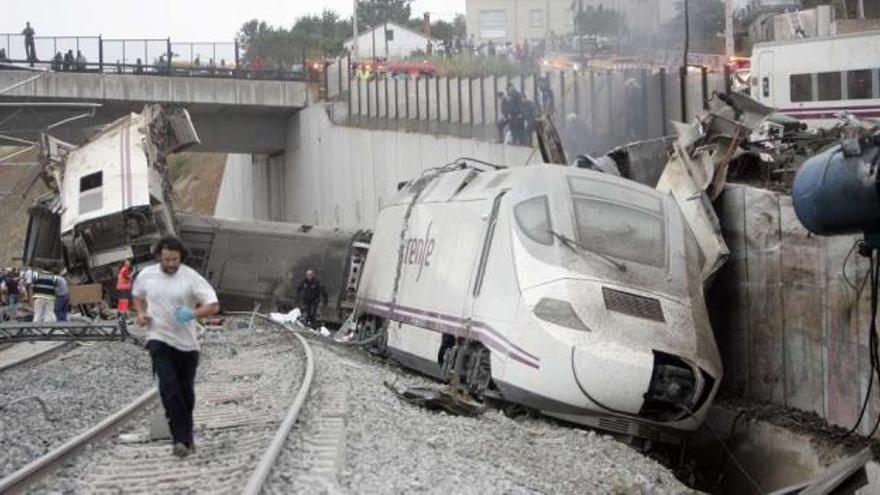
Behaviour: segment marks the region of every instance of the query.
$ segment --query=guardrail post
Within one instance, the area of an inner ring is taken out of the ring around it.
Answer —
[[[681,122],[688,122],[687,93],[687,76],[688,66],[682,66],[679,71],[680,98],[681,108]]]
[[[708,80],[708,74],[706,66],[701,66],[701,89],[703,105],[703,110],[709,110]]]
[[[667,122],[667,96],[666,83],[667,73],[665,67],[661,67],[659,72],[660,82],[660,91],[661,113],[661,119],[662,133],[663,137],[667,137],[668,133]]]
[[[172,58],[173,54],[172,50],[170,36],[166,41],[167,67],[167,71],[169,75],[171,74],[172,66]]]
[[[98,59],[99,67],[99,72],[103,73],[103,69],[104,65],[103,60],[103,42],[102,35],[99,34],[98,38],[99,56],[99,61]]]

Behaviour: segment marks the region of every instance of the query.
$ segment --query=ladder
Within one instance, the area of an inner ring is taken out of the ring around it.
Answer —
[[[790,30],[791,38],[806,38],[807,36],[802,24],[799,9],[794,11],[785,13],[787,19]]]

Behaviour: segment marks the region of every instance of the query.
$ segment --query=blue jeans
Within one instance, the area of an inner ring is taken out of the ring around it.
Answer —
[[[56,296],[54,310],[55,315],[57,321],[68,321],[69,303],[69,295],[63,295],[61,296]]]

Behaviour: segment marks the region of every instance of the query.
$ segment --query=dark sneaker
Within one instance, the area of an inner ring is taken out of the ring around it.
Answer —
[[[178,442],[173,445],[172,454],[180,458],[187,457],[191,452],[189,448],[185,444]]]

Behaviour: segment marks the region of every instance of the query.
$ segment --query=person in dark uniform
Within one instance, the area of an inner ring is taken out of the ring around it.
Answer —
[[[313,270],[307,270],[305,279],[300,284],[297,293],[299,300],[303,306],[303,318],[306,325],[313,328],[315,324],[315,318],[317,311],[319,302],[323,301],[325,308],[328,300],[328,294],[322,283],[317,279]]]

